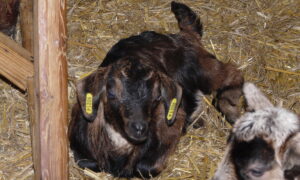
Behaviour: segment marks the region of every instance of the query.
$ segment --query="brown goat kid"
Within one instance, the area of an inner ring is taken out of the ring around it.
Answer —
[[[74,152],[75,159],[80,167],[86,167],[96,171],[105,171],[121,177],[130,177],[135,176],[148,177],[155,176],[162,171],[165,166],[165,162],[170,153],[173,152],[177,144],[182,133],[186,116],[182,108],[179,108],[179,103],[169,106],[169,102],[171,102],[175,99],[180,103],[182,91],[181,87],[168,77],[163,74],[145,66],[137,61],[131,60],[123,60],[105,68],[100,68],[95,72],[89,76],[79,81],[77,86],[78,96],[78,103],[73,107],[72,114],[72,120],[69,129],[69,133],[71,148]],[[86,94],[92,93],[92,102],[87,102]],[[171,126],[167,125],[172,121],[174,121]],[[169,111],[172,110],[171,117]],[[90,105],[91,109],[86,108]]]
[[[184,4],[172,2],[171,8],[179,23],[180,33],[165,35],[154,32],[144,32],[139,35],[120,40],[108,53],[98,70],[87,77],[79,81],[77,85],[77,91],[78,103],[74,105],[69,130],[70,145],[76,160],[80,167],[86,167],[98,171],[105,171],[121,177],[131,177],[135,176],[146,177],[156,176],[164,169],[167,158],[174,150],[186,126],[194,120],[194,112],[198,112],[199,108],[196,95],[201,91],[207,94],[217,90],[217,107],[225,114],[229,121],[233,122],[239,115],[237,105],[243,82],[243,78],[240,72],[231,64],[224,64],[218,60],[204,49],[201,43],[202,25],[196,14]]]

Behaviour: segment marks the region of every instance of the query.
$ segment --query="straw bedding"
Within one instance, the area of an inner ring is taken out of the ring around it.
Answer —
[[[300,114],[300,1],[296,0],[199,0],[195,1],[189,0],[180,1],[192,7],[200,16],[204,25],[203,45],[221,61],[235,63],[244,73],[246,80],[256,83],[274,103],[289,109]],[[139,33],[145,30],[153,30],[163,33],[174,33],[178,32],[176,20],[170,11],[170,0],[69,0],[67,4],[68,48],[69,96],[70,108],[75,100],[74,82],[81,75],[97,68],[112,45],[122,38]],[[230,126],[211,104],[212,96],[206,96],[203,102],[203,111],[198,117],[205,120],[205,127],[198,129],[190,129],[186,135],[181,139],[176,152],[169,160],[167,169],[155,179],[166,179],[170,180],[189,179],[206,180],[212,176],[223,154]],[[30,136],[30,130],[27,106],[26,95],[13,88],[9,83],[0,80],[0,179],[32,179],[33,175]],[[70,151],[70,179],[118,179],[104,173],[96,173],[86,170],[79,169],[74,162]]]

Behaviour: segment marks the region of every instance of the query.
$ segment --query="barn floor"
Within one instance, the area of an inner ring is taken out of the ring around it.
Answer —
[[[239,0],[235,1],[229,0],[182,0],[199,14],[204,26],[203,45],[221,61],[234,63],[243,71],[247,81],[252,81],[260,87],[274,103],[289,109],[300,114],[300,7],[300,0]],[[70,0],[67,2],[68,38],[69,97],[70,107],[75,101],[74,83],[79,76],[95,69],[100,64],[106,53],[118,40],[148,30],[153,30],[163,33],[174,33],[178,32],[176,20],[170,11],[170,0]],[[205,127],[198,129],[190,129],[186,135],[181,139],[176,152],[169,160],[167,169],[159,176],[153,179],[160,180],[170,180],[189,179],[206,180],[212,176],[224,152],[226,140],[230,127],[211,104],[212,97],[207,96],[203,102],[204,108],[199,117],[205,120]],[[29,125],[26,96],[5,82],[0,80],[0,180],[13,179],[32,179],[33,175]],[[109,180],[116,179],[105,173],[94,173],[90,171],[80,169],[75,165],[70,151],[70,179],[94,179]]]

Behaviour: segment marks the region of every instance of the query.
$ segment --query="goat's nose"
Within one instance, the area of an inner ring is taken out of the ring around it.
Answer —
[[[147,129],[147,124],[142,122],[133,122],[132,125],[132,127],[138,135],[140,135],[144,134]]]

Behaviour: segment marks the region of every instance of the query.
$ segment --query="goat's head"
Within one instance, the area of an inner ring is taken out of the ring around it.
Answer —
[[[300,123],[297,115],[285,109],[273,106],[273,105],[256,86],[250,83],[245,83],[243,90],[247,103],[249,112],[246,113],[237,120],[233,127],[231,135],[228,141],[227,153],[214,178],[220,180],[223,175],[224,179],[255,180],[265,180],[272,179],[283,180],[285,168],[283,164],[291,158],[284,159],[283,157],[289,157],[284,153],[296,148],[287,143],[290,137],[298,133],[300,129]],[[293,163],[292,167],[299,165],[294,163]]]
[[[77,87],[78,99],[82,109],[84,117],[88,121],[93,121],[97,116],[98,108],[103,107],[104,120],[131,142],[136,143],[142,142],[148,138],[148,129],[154,110],[159,107],[159,103],[163,103],[164,105],[166,116],[166,123],[171,126],[174,122],[177,110],[181,101],[182,91],[181,87],[175,82],[164,74],[154,70],[134,59],[123,59],[107,67],[99,68],[98,70],[87,77],[79,81]],[[92,101],[88,102],[89,100],[88,96],[92,96]],[[99,102],[103,104],[103,106],[99,106]]]
[[[237,169],[240,169],[239,174],[244,175],[244,179],[248,178],[249,179],[283,179],[283,174],[282,161],[279,156],[279,152],[285,141],[287,141],[288,137],[296,133],[299,129],[300,125],[298,117],[293,113],[285,109],[273,106],[272,104],[256,86],[250,83],[245,83],[244,88],[244,92],[248,107],[248,110],[252,111],[242,116],[236,123],[233,129],[233,133],[235,137],[234,144],[247,149],[241,149],[234,147],[232,156],[234,160]],[[238,156],[242,151],[245,155]],[[242,165],[243,161],[247,162]]]

